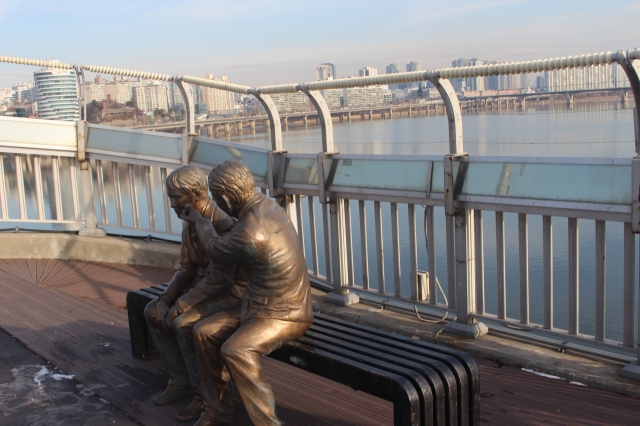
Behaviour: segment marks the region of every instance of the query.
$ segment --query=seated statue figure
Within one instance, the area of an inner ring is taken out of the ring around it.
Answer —
[[[168,388],[153,399],[156,404],[166,404],[195,393],[194,401],[183,411],[175,417],[180,421],[188,421],[199,417],[203,406],[198,384],[195,350],[193,340],[193,328],[197,322],[211,315],[240,305],[246,285],[239,267],[236,271],[235,262],[211,262],[193,226],[183,221],[183,227],[179,267],[167,288],[160,297],[147,305],[144,312],[151,336],[169,375]],[[222,211],[208,195],[207,177],[199,168],[184,166],[174,170],[166,179],[166,190],[173,209],[179,217],[186,205],[190,205],[223,236],[234,226],[235,220]]]
[[[220,235],[210,221],[200,215],[197,209],[185,208],[182,218],[195,226],[198,234],[212,262],[235,262],[242,267],[247,279],[247,285],[242,304],[198,322],[194,330],[197,363],[205,409],[195,426],[231,425],[233,410],[229,374],[254,426],[272,426],[281,424],[276,416],[274,395],[263,374],[261,357],[279,348],[285,343],[303,335],[311,325],[313,318],[308,272],[303,250],[298,235],[286,211],[275,202],[257,191],[252,174],[244,164],[234,160],[229,160],[215,167],[209,176],[211,194],[221,209],[239,220],[227,235]]]

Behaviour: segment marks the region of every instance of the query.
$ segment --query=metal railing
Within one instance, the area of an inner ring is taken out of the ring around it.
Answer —
[[[175,229],[161,182],[170,169],[190,163],[207,169],[231,157],[244,162],[253,171],[257,185],[284,204],[297,227],[309,261],[311,277],[332,290],[332,301],[346,305],[355,302],[354,294],[380,296],[389,304],[395,300],[455,314],[448,326],[449,331],[477,338],[487,332],[481,321],[501,323],[627,353],[637,360],[635,313],[635,233],[640,232],[640,158],[625,160],[471,157],[464,150],[460,105],[448,78],[509,74],[586,66],[617,62],[628,75],[637,107],[634,112],[636,155],[640,152],[640,128],[638,114],[640,99],[640,52],[635,50],[538,61],[462,68],[254,88],[191,77],[174,77],[115,69],[76,66],[77,69],[175,81],[182,93],[187,105],[186,135],[170,135],[77,123],[74,134],[61,132],[63,125],[30,120],[0,119],[0,143],[3,155],[13,156],[20,220],[30,220],[23,185],[26,154],[51,159],[54,202],[56,223],[65,217],[55,175],[61,171],[59,157],[77,156],[69,170],[80,168],[80,179],[70,172],[73,217],[78,223],[84,214],[87,235],[101,235],[94,224],[169,234]],[[430,80],[442,95],[449,123],[449,153],[444,156],[363,156],[338,154],[334,146],[331,116],[319,90],[423,80]],[[269,115],[272,145],[270,151],[195,136],[192,101],[186,83],[256,95]],[[317,110],[322,131],[322,153],[316,156],[283,152],[280,118],[269,94],[298,92],[304,92]],[[606,312],[606,222],[623,224],[623,319],[618,340],[607,340]],[[593,335],[581,334],[579,228],[584,220],[595,220],[595,302]],[[541,323],[533,323],[530,312],[529,229],[531,216],[542,216],[543,312]],[[566,329],[557,328],[554,283],[554,225],[561,223],[559,218],[567,218],[567,284]],[[506,273],[505,215],[517,214],[519,289],[517,316],[509,316]],[[443,241],[446,263],[446,297],[438,299],[437,241]],[[496,257],[495,300],[487,299],[485,259]],[[12,187],[5,169],[0,188],[3,221],[14,221],[6,208]],[[495,212],[495,250],[487,252],[485,212]],[[44,145],[50,138],[35,131],[38,126],[52,126],[59,140]],[[33,167],[37,194],[45,191],[41,167]],[[425,288],[418,267],[423,258],[428,263],[429,287]],[[424,225],[417,223],[416,206],[425,206]],[[403,284],[403,263],[409,263],[409,286]],[[439,208],[444,208],[443,227],[436,226]],[[0,61],[42,65],[12,58],[0,57]],[[424,251],[418,241],[419,229],[426,234]],[[532,185],[553,177],[555,185]],[[495,304],[495,313],[488,314],[488,304]],[[43,219],[39,200],[37,222]],[[124,219],[130,207],[131,223]],[[375,240],[375,250],[371,250],[369,240]],[[391,253],[384,249],[390,241]],[[373,222],[367,214],[373,210]]]

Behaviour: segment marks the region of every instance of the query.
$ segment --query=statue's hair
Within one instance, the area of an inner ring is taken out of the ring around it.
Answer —
[[[211,192],[221,196],[223,195],[227,197],[232,206],[238,206],[242,204],[252,196],[256,191],[255,181],[249,169],[243,163],[236,160],[227,160],[214,168],[209,175],[209,188]]]
[[[166,188],[176,190],[192,196],[196,195],[195,190],[199,190],[199,196],[206,196],[208,193],[207,177],[202,170],[196,167],[190,166],[181,166],[170,173],[166,180]]]

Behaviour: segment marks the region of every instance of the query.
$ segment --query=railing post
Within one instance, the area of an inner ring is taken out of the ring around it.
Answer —
[[[333,291],[327,294],[325,301],[342,306],[347,306],[359,302],[358,295],[349,291],[346,287],[348,279],[346,232],[344,204],[349,200],[334,198],[328,199],[331,234],[331,250]],[[322,154],[318,161],[319,166],[318,173],[321,203],[327,203],[324,184],[324,162],[327,154],[337,154],[334,146],[332,121],[329,109],[323,96],[317,91],[311,91],[301,85],[297,88],[307,95],[317,111],[322,131]]]
[[[454,90],[449,80],[429,77],[429,81],[433,83],[441,95],[443,99],[448,119],[450,154],[444,157],[445,210],[448,223],[448,234],[453,234],[447,240],[448,247],[447,252],[449,257],[454,253],[454,258],[447,261],[453,267],[449,267],[449,283],[453,284],[449,289],[449,307],[456,309],[457,317],[455,321],[450,321],[445,328],[448,332],[471,338],[478,338],[488,333],[488,329],[485,324],[479,322],[471,315],[475,313],[476,294],[475,283],[475,257],[474,214],[472,209],[455,208],[455,194],[460,190],[459,186],[464,183],[464,172],[466,163],[461,163],[457,177],[454,168],[455,161],[467,156],[463,148],[462,118],[460,105]]]
[[[640,48],[626,52],[622,51],[617,52],[615,60],[624,70],[629,80],[632,92],[634,96],[635,106],[633,113],[634,117],[634,124],[635,146],[636,155],[632,162],[632,215],[631,228],[632,234],[628,235],[625,234],[625,239],[629,239],[631,244],[635,248],[635,234],[640,233]],[[636,380],[640,380],[640,319],[637,327],[638,337],[636,361],[629,364],[621,370],[621,375]],[[636,278],[632,276],[635,272],[635,261],[624,262],[626,267],[632,270],[625,270],[625,276],[629,275],[632,281]],[[633,305],[633,301],[624,300],[626,305]],[[625,232],[628,228],[625,224]]]
[[[195,110],[193,98],[190,90],[190,86],[182,81],[182,76],[174,76],[174,82],[182,94],[185,105],[185,132],[182,138],[182,165],[188,165],[189,161],[189,153],[193,137],[198,135],[195,131]]]
[[[77,122],[77,157],[80,164],[80,169],[82,190],[83,204],[85,215],[85,221],[86,227],[78,232],[80,236],[99,237],[106,237],[106,231],[97,227],[97,223],[95,209],[90,164],[86,156],[87,121],[81,120]]]

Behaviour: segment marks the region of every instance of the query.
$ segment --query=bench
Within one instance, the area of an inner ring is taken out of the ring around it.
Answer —
[[[429,425],[480,425],[480,404],[479,371],[474,360],[467,353],[316,313],[311,327],[305,335],[271,353],[270,357],[393,403],[394,425],[424,426]],[[155,349],[149,335],[143,314],[146,304],[161,294],[166,285],[157,286],[129,292],[127,296],[127,305],[133,356],[139,359],[148,359],[155,356]]]

